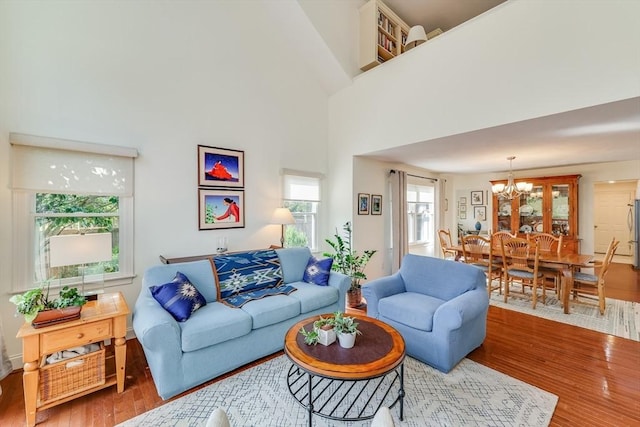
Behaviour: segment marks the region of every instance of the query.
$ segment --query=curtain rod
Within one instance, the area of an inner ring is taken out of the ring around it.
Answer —
[[[437,182],[438,180],[437,178],[427,177],[407,173],[407,176],[431,180]],[[396,170],[391,168],[390,173],[396,173]]]

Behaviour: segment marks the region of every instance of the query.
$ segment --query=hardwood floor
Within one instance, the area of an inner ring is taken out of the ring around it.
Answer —
[[[484,344],[468,356],[472,360],[559,396],[559,400],[551,422],[551,426],[640,426],[640,343],[491,306],[488,317],[488,333]],[[39,413],[37,417],[38,426],[112,426],[165,403],[157,394],[141,348],[136,339],[127,342],[127,370],[125,392],[117,394],[114,386]],[[0,382],[4,393],[0,397],[0,425],[4,427],[23,426],[25,421],[21,371],[16,371]],[[607,278],[607,297],[640,302],[640,273],[623,264],[614,264]],[[253,366],[283,353],[280,352],[249,365]],[[198,389],[232,374],[231,373],[198,387]]]

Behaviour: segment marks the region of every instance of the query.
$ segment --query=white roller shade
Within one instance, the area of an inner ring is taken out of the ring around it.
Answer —
[[[284,175],[284,200],[297,200],[316,201],[320,201],[320,190],[319,179],[315,177]]]
[[[11,185],[13,189],[52,193],[97,194],[128,196],[133,195],[134,157],[138,155],[136,150],[130,148],[104,145],[18,134],[10,134],[11,147],[12,181]]]

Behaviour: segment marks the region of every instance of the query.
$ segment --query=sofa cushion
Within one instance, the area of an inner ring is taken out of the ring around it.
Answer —
[[[443,259],[409,254],[403,258],[400,272],[407,292],[425,293],[436,298],[447,301],[468,291],[476,288],[478,275],[483,273],[475,267],[461,262],[442,262]]]
[[[318,259],[312,255],[308,260],[303,276],[303,281],[309,283],[322,286],[328,286],[328,282],[331,269],[333,262],[333,258]]]
[[[302,281],[305,268],[308,261],[311,255],[310,249],[307,247],[297,247],[295,248],[285,248],[276,250],[279,258],[283,273],[283,277],[284,283],[288,284],[294,282]]]
[[[235,338],[245,335],[251,332],[252,324],[251,316],[241,310],[235,309],[218,302],[213,302],[199,310],[187,321],[179,324],[182,330],[181,335],[181,344],[183,352],[189,352],[198,350],[204,348]]]
[[[435,312],[440,306],[446,302],[440,299],[419,293],[407,292],[397,294],[383,298],[379,302],[379,310],[380,316],[422,331],[431,332],[433,327],[433,317]]]
[[[337,302],[339,298],[339,292],[338,288],[331,286],[319,286],[301,281],[290,284],[298,290],[289,296],[299,301],[301,313],[307,313],[328,306]]]
[[[297,316],[300,314],[300,306],[299,301],[288,296],[282,295],[275,295],[268,298],[248,302],[242,306],[241,310],[250,315],[252,319],[252,328],[256,329],[278,323]]]
[[[186,320],[197,310],[206,304],[205,299],[184,274],[177,272],[174,278],[171,282],[162,285],[152,286],[149,288],[151,293],[164,309],[170,313],[177,321],[182,322]]]

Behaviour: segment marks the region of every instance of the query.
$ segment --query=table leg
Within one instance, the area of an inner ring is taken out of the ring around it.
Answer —
[[[313,406],[312,389],[313,391],[312,382],[312,376],[309,372],[308,377],[308,392],[309,402],[308,406],[309,420],[309,427],[312,427]]]
[[[125,378],[126,354],[126,339],[123,337],[119,337],[114,339],[115,358],[116,370],[117,388],[117,392],[121,394],[124,390]]]
[[[38,389],[38,380],[39,376],[38,363],[37,361],[33,361],[24,363],[23,370],[23,377],[24,397],[25,403],[26,423],[27,427],[31,427],[35,425],[36,421],[36,404]]]
[[[403,399],[404,399],[405,394],[404,389],[404,361],[400,366],[400,388],[399,392],[400,404],[400,420],[403,421],[404,403]]]
[[[569,298],[571,290],[573,286],[573,277],[572,272],[570,267],[568,268],[564,268],[562,272],[563,273],[561,282],[562,292],[563,309],[565,314],[569,314]]]

